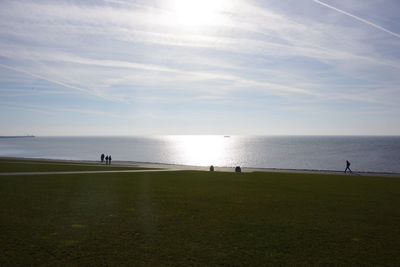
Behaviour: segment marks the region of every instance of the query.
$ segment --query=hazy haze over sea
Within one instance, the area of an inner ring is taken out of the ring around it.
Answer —
[[[313,136],[234,136],[228,137],[213,135],[200,135],[198,136],[168,136],[146,137],[45,137],[0,139],[0,156],[80,160],[98,160],[101,153],[111,154],[114,161],[126,161],[149,162],[204,166],[234,166],[239,165],[245,167],[296,169],[340,170],[345,169],[345,160],[351,161],[353,171],[390,172],[400,173],[400,137],[353,137]]]

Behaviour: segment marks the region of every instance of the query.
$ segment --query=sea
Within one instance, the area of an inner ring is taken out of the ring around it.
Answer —
[[[246,168],[265,168],[344,171],[347,160],[351,161],[351,170],[358,172],[400,173],[400,136],[231,136],[209,135],[178,135],[174,136],[128,137],[48,137],[0,138],[0,157],[14,157],[77,160],[99,160],[101,154],[112,155],[113,161],[127,161],[186,165],[197,166],[213,166],[227,167],[240,166]]]

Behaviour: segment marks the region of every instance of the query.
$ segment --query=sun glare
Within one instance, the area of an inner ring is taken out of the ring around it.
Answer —
[[[229,0],[170,0],[170,4],[168,9],[171,14],[171,19],[178,25],[182,27],[199,27],[214,26],[219,24],[223,21],[224,17],[223,13],[229,8]]]
[[[173,143],[173,154],[179,162],[183,162],[187,165],[205,166],[214,165],[221,165],[229,159],[228,147],[228,143],[230,140],[221,136],[205,135],[207,136],[170,136],[171,143]]]

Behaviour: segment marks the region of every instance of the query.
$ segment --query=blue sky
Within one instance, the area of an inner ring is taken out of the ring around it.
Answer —
[[[1,0],[0,6],[0,135],[34,134],[39,135],[136,135],[159,134],[206,134],[373,135],[400,135],[400,16],[400,2],[396,0],[289,0],[252,1],[248,0],[149,0],[127,1],[120,0],[88,1],[13,1]]]

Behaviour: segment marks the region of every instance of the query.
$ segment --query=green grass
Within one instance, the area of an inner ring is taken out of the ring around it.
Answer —
[[[352,176],[341,176],[297,174],[251,173],[217,173],[185,171],[180,172],[43,176],[24,176],[0,177],[0,266],[79,266],[120,265],[141,266],[264,266],[289,265],[397,266],[400,261],[400,179]]]
[[[26,160],[20,160],[0,159],[0,173],[11,172],[42,172],[65,171],[89,171],[112,170],[126,170],[145,169],[147,168],[135,167],[130,167],[114,165],[107,165],[99,163],[97,164],[77,163],[71,162],[72,163],[38,161]]]

